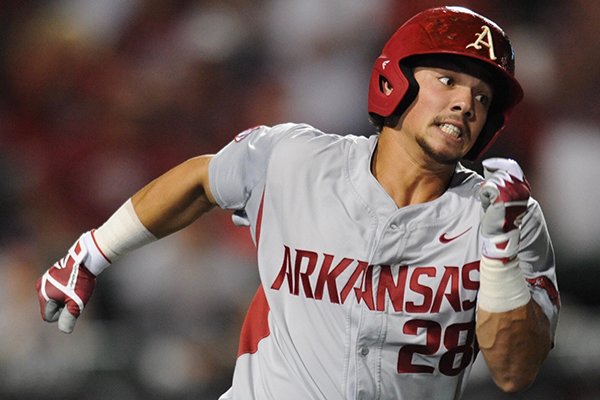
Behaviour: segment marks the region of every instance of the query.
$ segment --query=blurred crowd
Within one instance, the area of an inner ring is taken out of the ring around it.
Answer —
[[[151,399],[216,399],[230,384],[240,324],[258,282],[253,245],[247,230],[232,227],[228,213],[216,211],[184,230],[121,259],[100,277],[96,292],[73,334],[67,335],[40,321],[34,279],[63,254],[79,234],[102,223],[115,209],[144,184],[189,157],[217,151],[237,133],[254,125],[304,121],[331,133],[366,135],[373,133],[365,108],[370,67],[390,34],[411,15],[442,1],[418,0],[2,0],[0,10],[0,399]],[[517,75],[527,92],[504,134],[487,155],[513,157],[521,163],[546,214],[556,250],[563,308],[555,347],[535,386],[512,399],[600,399],[600,298],[597,294],[600,223],[597,180],[600,175],[600,74],[596,71],[600,61],[600,2],[593,0],[455,1],[451,4],[468,6],[498,22],[510,35],[517,53]],[[503,399],[478,359],[465,399]]]

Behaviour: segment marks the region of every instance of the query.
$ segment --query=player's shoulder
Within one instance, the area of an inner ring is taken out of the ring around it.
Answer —
[[[310,136],[321,135],[324,133],[309,124],[303,123],[286,122],[272,125],[259,125],[248,129],[238,134],[235,138],[236,142],[243,140],[247,137],[260,136],[269,136],[281,139],[285,138],[303,136]]]
[[[307,150],[311,148],[322,149],[339,146],[343,147],[361,142],[367,142],[365,137],[349,134],[341,134],[326,132],[305,123],[285,123],[271,126],[261,126],[257,134],[268,136],[281,149],[288,147],[292,147],[298,150]]]
[[[289,122],[262,128],[269,130],[269,134],[277,136],[283,136],[293,140],[311,140],[313,139],[328,140],[333,142],[338,141],[348,141],[359,140],[360,136],[350,135],[345,135],[323,131],[307,123],[297,123]]]

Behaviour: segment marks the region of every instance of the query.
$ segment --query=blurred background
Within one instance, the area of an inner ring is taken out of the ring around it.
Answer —
[[[258,283],[253,247],[247,230],[234,228],[227,213],[217,211],[183,231],[121,259],[100,277],[97,292],[72,336],[40,321],[34,279],[63,254],[80,233],[100,224],[134,192],[155,177],[189,157],[217,151],[237,133],[256,124],[303,121],[329,132],[371,135],[366,110],[366,94],[371,65],[390,34],[410,16],[441,1],[374,0],[2,0],[0,10],[0,399],[125,399],[215,399],[229,387],[242,317]],[[480,359],[476,364],[464,399],[600,399],[600,298],[599,294],[600,214],[597,209],[600,173],[600,45],[600,2],[592,0],[453,1],[469,7],[495,20],[510,34],[517,53],[517,75],[527,92],[524,102],[517,108],[507,130],[487,155],[510,156],[521,162],[545,213],[557,254],[559,282],[563,304],[555,346],[535,385],[521,395],[504,396],[494,387]]]

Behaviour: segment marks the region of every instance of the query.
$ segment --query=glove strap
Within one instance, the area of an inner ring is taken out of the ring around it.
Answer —
[[[97,275],[110,265],[110,261],[106,255],[102,252],[97,243],[94,236],[94,231],[90,231],[85,233],[80,237],[79,242],[81,249],[79,253],[75,252],[74,246],[68,251],[78,265],[83,264],[95,277]]]
[[[478,294],[478,308],[490,312],[498,313],[510,311],[525,305],[530,301],[531,295],[527,283],[519,266],[519,262],[516,258],[506,263],[499,260],[490,259],[484,256],[481,260],[480,265],[480,286]]]
[[[520,238],[519,237],[520,233],[518,229],[514,229],[508,232],[491,236],[481,235],[482,249],[482,254],[489,259],[499,260],[503,262],[507,262],[515,258],[518,252],[519,242]]]

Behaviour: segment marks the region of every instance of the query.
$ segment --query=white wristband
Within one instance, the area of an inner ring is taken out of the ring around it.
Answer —
[[[93,236],[100,251],[112,262],[121,256],[135,249],[143,246],[157,240],[157,239],[141,222],[134,209],[131,199],[128,199],[105,223],[93,232]],[[96,275],[108,266],[108,264],[96,272],[90,271]]]
[[[478,296],[478,308],[490,312],[505,312],[510,311],[525,305],[530,301],[531,295],[527,283],[519,266],[518,257],[506,263],[499,260],[490,259],[484,256],[481,260],[480,265],[480,286]]]

